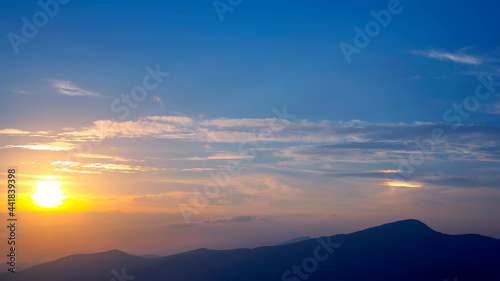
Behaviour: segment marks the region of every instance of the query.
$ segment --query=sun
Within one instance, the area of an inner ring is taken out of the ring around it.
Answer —
[[[64,194],[64,192],[60,189],[61,181],[39,181],[35,183],[39,186],[31,196],[34,204],[41,207],[46,208],[54,208],[59,206],[63,204],[62,200],[68,198]]]

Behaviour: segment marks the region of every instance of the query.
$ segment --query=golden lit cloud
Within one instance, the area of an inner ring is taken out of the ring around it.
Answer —
[[[32,132],[16,129],[6,128],[8,129],[4,129],[0,130],[0,135],[20,136],[32,136],[45,137],[49,137],[48,134],[52,133],[49,131],[40,131]]]
[[[91,163],[93,164],[89,164],[83,165],[83,167],[88,168],[93,168],[106,170],[119,171],[158,171],[162,169],[157,168],[147,167],[137,166],[133,166],[121,164],[109,164],[95,163]]]
[[[52,164],[50,165],[58,165],[71,166],[76,167],[74,166],[79,166],[79,163],[70,161],[55,161],[50,163]]]
[[[71,143],[65,142],[53,142],[49,143],[36,143],[24,145],[8,145],[3,148],[23,148],[33,150],[39,150],[60,151],[67,151],[72,150],[76,148],[76,145]]]
[[[400,181],[397,181],[393,182],[385,182],[379,185],[382,185],[394,187],[421,187],[422,185],[421,183],[409,182]]]
[[[57,168],[54,170],[58,171],[74,173],[89,174],[99,174],[102,172],[97,171],[79,170],[72,169],[68,168]]]
[[[27,131],[24,131],[16,129],[2,129],[4,130],[0,130],[0,134],[17,135],[26,135],[31,133]]]

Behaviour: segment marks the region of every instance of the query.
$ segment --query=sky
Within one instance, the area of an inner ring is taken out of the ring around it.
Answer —
[[[6,182],[8,169],[16,168],[19,255],[25,263],[43,262],[75,253],[90,253],[118,249],[137,254],[171,254],[202,247],[224,249],[276,244],[300,236],[318,236],[349,232],[401,219],[416,218],[445,233],[477,233],[499,238],[500,162],[500,39],[495,32],[500,23],[498,1],[434,1],[420,0],[276,2],[262,1],[80,1],[7,1],[0,6],[0,63],[0,171]],[[33,194],[40,189],[40,181],[57,181],[64,195],[59,206],[47,209],[34,203]],[[0,194],[3,203],[7,195],[7,183]]]

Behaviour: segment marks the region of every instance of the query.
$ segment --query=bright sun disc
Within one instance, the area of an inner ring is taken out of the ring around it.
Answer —
[[[38,187],[35,192],[31,196],[31,197],[35,205],[45,208],[54,208],[63,204],[62,200],[66,199],[67,197],[60,188],[61,182],[57,181],[39,181],[35,183],[39,186]]]

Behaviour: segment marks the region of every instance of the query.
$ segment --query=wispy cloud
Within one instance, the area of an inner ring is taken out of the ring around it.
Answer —
[[[33,132],[16,129],[7,128],[5,129],[0,130],[0,135],[13,135],[32,136],[38,136],[36,137],[43,136],[48,136],[48,134],[52,133],[49,131],[39,131]]]
[[[207,220],[203,221],[203,223],[216,224],[237,223],[245,223],[254,221],[265,220],[264,218],[259,217],[251,215],[242,215],[238,216],[234,216],[230,217],[213,219],[211,220]]]
[[[253,141],[266,141],[267,147],[275,149],[274,157],[287,158],[303,163],[326,162],[364,163],[397,162],[398,157],[420,151],[415,139],[430,138],[430,133],[438,127],[448,132],[448,141],[426,158],[430,161],[436,160],[499,161],[497,140],[500,135],[496,126],[463,125],[460,130],[453,130],[452,125],[444,123],[428,123],[416,122],[412,124],[396,123],[371,123],[358,121],[342,122],[323,121],[315,122],[300,120],[290,121],[285,130],[268,138],[259,136],[258,130],[268,124],[267,119],[247,119],[218,122],[222,119],[200,120],[178,116],[150,116],[134,121],[121,122],[110,120],[95,121],[93,125],[68,132],[62,132],[58,135],[62,140],[57,143],[33,143],[11,145],[3,148],[19,147],[31,149],[68,150],[85,140],[123,138],[140,138],[171,139],[209,143],[241,143]],[[178,158],[169,158],[165,160],[233,160],[250,158],[248,155],[222,150],[202,155],[194,155]],[[84,154],[79,157],[115,160],[124,162],[128,159],[99,154]],[[27,131],[12,129],[4,129],[0,133],[26,135]],[[221,127],[232,126],[230,130]]]
[[[90,154],[78,153],[80,154],[76,154],[75,156],[83,158],[103,159],[108,159],[116,161],[125,162],[134,161],[138,161],[136,160],[123,158],[118,156],[105,155],[101,154]]]
[[[220,152],[213,155],[211,155],[204,157],[199,157],[179,158],[174,159],[177,160],[202,160],[200,161],[209,160],[231,160],[246,159],[251,158],[251,156],[241,153],[236,153]]]
[[[456,52],[457,53],[452,53],[444,51],[434,50],[413,50],[409,52],[415,55],[419,55],[444,61],[451,61],[459,63],[477,65],[483,64],[483,59],[479,57],[466,54],[462,51]]]
[[[26,95],[30,95],[31,93],[25,90],[21,89],[16,89],[11,92],[13,92],[17,94]]]
[[[94,97],[105,98],[105,96],[104,96],[99,93],[83,89],[69,81],[57,80],[51,80],[52,84],[53,87],[57,89],[59,94],[61,94],[69,96],[90,96]]]
[[[53,142],[49,143],[35,143],[23,145],[7,145],[2,148],[21,148],[33,150],[38,150],[59,151],[69,151],[77,148],[77,145],[73,144],[74,143],[62,142]]]
[[[166,202],[166,200],[171,200],[175,201],[182,200],[187,200],[191,198],[197,194],[195,192],[181,191],[168,191],[170,192],[166,192],[158,194],[150,194],[135,196],[133,199],[134,202],[139,202],[153,204],[158,204],[158,203],[162,204]]]
[[[195,172],[203,171],[201,172],[206,171],[215,171],[219,169],[211,168],[184,168],[186,169],[182,169],[182,171],[197,171]]]
[[[158,168],[138,166],[134,166],[122,164],[102,163],[98,163],[82,164],[77,162],[65,161],[55,161],[50,164],[55,167],[56,170],[61,171],[80,173],[99,173],[103,171],[114,171],[123,173],[142,172],[146,172],[159,171],[163,169]]]
[[[28,131],[24,131],[16,129],[2,129],[4,130],[0,130],[0,134],[11,135],[27,135],[31,133]]]
[[[165,111],[165,107],[164,104],[162,100],[159,96],[153,96],[153,99],[159,104],[163,111],[164,109]]]

